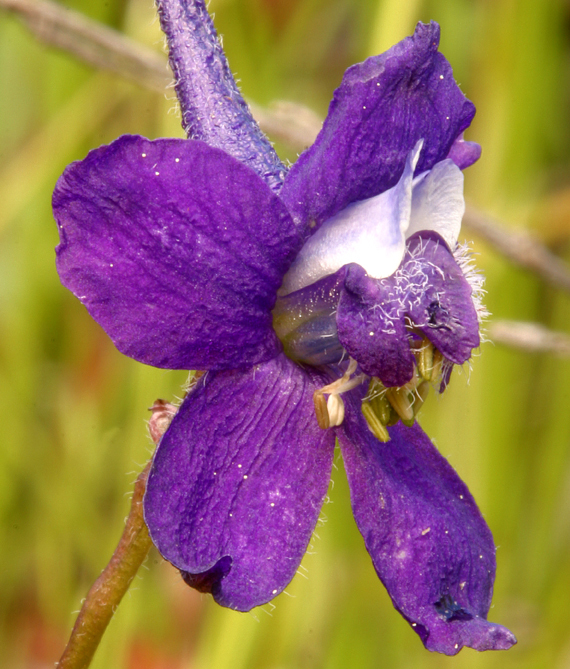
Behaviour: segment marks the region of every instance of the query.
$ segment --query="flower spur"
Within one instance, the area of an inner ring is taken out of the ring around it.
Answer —
[[[56,185],[53,202],[60,233],[56,264],[63,283],[78,297],[123,353],[147,364],[165,368],[206,370],[183,402],[155,452],[145,498],[145,517],[153,542],[190,585],[213,596],[218,603],[243,612],[268,601],[284,589],[294,575],[312,535],[329,482],[336,437],[343,453],[354,515],[377,572],[396,606],[429,649],[453,655],[465,645],[481,650],[509,648],[516,640],[506,628],[487,622],[495,570],[494,539],[465,485],[413,420],[429,383],[447,384],[452,366],[466,361],[480,341],[473,291],[453,255],[463,211],[461,170],[479,158],[479,147],[462,139],[475,110],[455,84],[449,64],[438,51],[439,26],[418,24],[415,33],[385,53],[347,69],[317,140],[288,171],[260,131],[238,91],[202,0],[159,0],[158,11],[167,39],[187,140],[123,136],[68,167]]]

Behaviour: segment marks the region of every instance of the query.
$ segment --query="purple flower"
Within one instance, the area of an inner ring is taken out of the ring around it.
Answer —
[[[61,280],[82,302],[123,353],[147,364],[163,368],[207,370],[188,394],[156,451],[145,497],[145,518],[155,545],[193,587],[212,594],[219,604],[243,611],[269,601],[289,584],[310,541],[330,479],[335,440],[339,439],[350,484],[354,515],[377,572],[396,606],[429,649],[453,655],[465,645],[481,650],[509,648],[516,640],[506,628],[487,622],[495,570],[495,546],[490,532],[465,485],[413,420],[431,381],[446,387],[453,364],[464,364],[479,343],[476,290],[455,247],[464,207],[461,170],[479,158],[479,148],[461,137],[475,111],[454,82],[449,64],[438,51],[439,26],[418,24],[415,33],[385,53],[349,68],[333,98],[327,118],[315,143],[288,171],[254,122],[235,85],[202,0],[164,0],[158,3],[188,140],[123,136],[68,167],[56,185],[53,203],[61,234],[56,261]]]

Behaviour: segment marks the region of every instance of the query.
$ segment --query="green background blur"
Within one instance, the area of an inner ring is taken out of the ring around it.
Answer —
[[[63,648],[81,599],[110,556],[120,534],[134,479],[153,450],[144,425],[153,399],[178,396],[186,373],[150,369],[121,356],[79,303],[57,282],[53,249],[58,239],[50,208],[51,189],[66,164],[125,132],[154,136],[182,136],[173,101],[86,66],[73,57],[39,44],[15,18],[0,12],[0,667],[51,668]],[[339,458],[314,555],[306,556],[301,573],[274,603],[247,615],[227,611],[183,585],[176,572],[153,551],[111,624],[93,665],[100,669],[229,669],[501,667],[563,669],[570,664],[570,411],[568,360],[484,344],[470,371],[458,369],[444,398],[430,396],[420,421],[471,488],[499,545],[497,579],[490,619],[510,627],[520,640],[511,651],[479,654],[466,648],[455,659],[431,654],[393,608],[372,567],[351,517],[346,481]],[[305,103],[322,115],[346,67],[410,34],[417,20],[437,20],[442,26],[441,47],[465,93],[475,102],[479,112],[467,137],[483,144],[483,159],[466,173],[466,195],[474,205],[516,227],[532,229],[556,251],[570,260],[570,5],[567,0],[211,0],[231,66],[248,98],[262,104],[283,98]],[[557,330],[570,331],[569,296],[546,286],[540,279],[510,265],[482,243],[474,244],[487,277],[488,305],[495,317],[534,320]],[[150,0],[69,0],[65,3],[160,51],[163,44]],[[286,159],[295,155],[278,147]]]

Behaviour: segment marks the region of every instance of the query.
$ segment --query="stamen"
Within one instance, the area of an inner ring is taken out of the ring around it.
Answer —
[[[416,352],[416,358],[418,370],[422,378],[426,381],[431,381],[433,366],[433,357],[434,351],[433,346],[429,340],[424,337],[422,341],[421,346]]]
[[[324,396],[320,391],[316,391],[313,396],[314,405],[315,409],[315,413],[319,427],[322,429],[328,429],[330,426],[330,417],[328,411],[327,402]]]
[[[371,403],[363,402],[361,409],[369,428],[376,437],[382,442],[387,442],[390,440],[390,436],[386,427],[376,414]]]
[[[340,395],[330,394],[327,401],[327,408],[331,427],[332,426],[340,426],[344,420],[345,410],[344,403]]]
[[[442,373],[442,369],[444,360],[443,354],[437,349],[434,349],[432,374],[430,380],[434,383],[439,379]]]
[[[392,406],[399,416],[401,420],[405,423],[412,421],[413,422],[414,417],[413,404],[410,400],[410,395],[408,391],[405,387],[400,388],[388,388],[386,395]]]
[[[341,425],[344,419],[344,404],[340,395],[356,387],[362,383],[366,377],[363,373],[351,379],[352,374],[357,370],[357,362],[353,359],[351,359],[344,375],[332,383],[315,391],[313,397],[317,421],[320,427],[324,429]],[[326,402],[324,397],[325,394],[329,395]]]

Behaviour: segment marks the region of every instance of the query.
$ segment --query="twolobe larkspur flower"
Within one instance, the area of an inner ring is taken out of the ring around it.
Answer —
[[[158,11],[168,41],[187,140],[123,136],[68,167],[56,185],[53,204],[61,235],[56,264],[63,283],[78,297],[122,352],[141,362],[164,368],[206,370],[183,402],[156,451],[145,497],[145,517],[153,542],[192,587],[211,593],[218,603],[243,612],[268,601],[283,590],[294,575],[312,535],[329,482],[335,444],[338,437],[349,480],[354,515],[377,572],[396,606],[429,649],[453,655],[465,645],[481,650],[509,648],[516,640],[506,628],[487,622],[496,566],[493,538],[465,485],[413,420],[430,384],[446,387],[453,365],[465,363],[478,343],[477,281],[468,279],[456,242],[464,208],[461,170],[479,158],[479,147],[462,139],[475,111],[453,80],[450,65],[438,51],[438,24],[418,25],[414,34],[387,52],[347,69],[316,142],[287,170],[257,126],[236,87],[202,0],[159,0]]]

